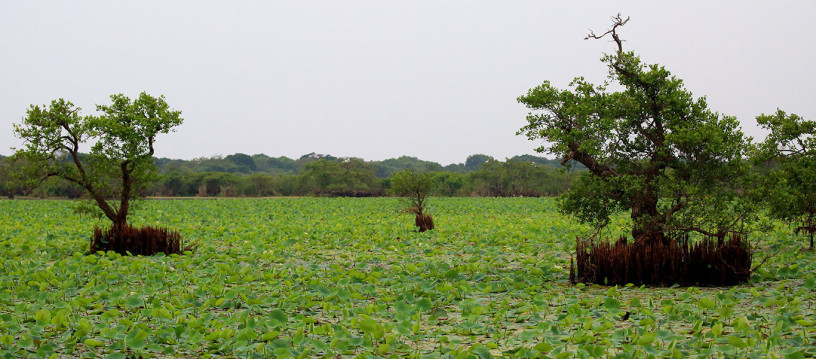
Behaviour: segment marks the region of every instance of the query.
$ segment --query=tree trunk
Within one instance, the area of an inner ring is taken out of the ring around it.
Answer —
[[[117,213],[116,219],[114,222],[114,226],[122,228],[127,224],[127,219],[132,188],[132,181],[131,176],[132,170],[129,166],[131,162],[127,160],[120,165],[122,173],[122,189],[120,201],[120,207]]]
[[[128,198],[123,196],[120,202],[120,207],[114,222],[114,226],[122,228],[127,224],[127,217],[129,206],[129,202]]]
[[[93,197],[98,206],[103,212],[107,218],[116,224],[117,220],[117,213],[110,206],[104,197],[96,191],[91,186],[86,186],[86,188]]]
[[[648,243],[654,241],[665,241],[666,239],[662,223],[661,218],[658,214],[657,204],[658,200],[657,196],[647,194],[632,199],[631,217],[633,222],[632,236],[636,243]]]

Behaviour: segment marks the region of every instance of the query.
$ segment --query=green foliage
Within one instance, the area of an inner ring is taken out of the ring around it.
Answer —
[[[256,170],[268,173],[294,173],[295,167],[295,161],[284,156],[278,157],[271,157],[261,154],[252,155],[253,161],[256,165]]]
[[[331,195],[382,195],[390,185],[390,175],[405,169],[432,173],[432,195],[441,196],[549,196],[561,193],[569,187],[573,174],[554,170],[563,168],[557,161],[537,156],[528,155],[516,156],[503,162],[490,159],[492,171],[498,169],[497,174],[481,168],[488,162],[467,169],[461,162],[443,167],[436,163],[405,156],[381,161],[363,162],[365,166],[373,168],[377,180],[367,179],[368,183],[377,183],[373,187],[382,189],[377,191],[360,191],[359,182],[343,180],[344,172],[326,167],[326,182],[334,184],[334,188],[328,192],[305,178],[306,166],[319,160],[341,163],[347,159],[324,155],[309,154],[295,160],[284,157],[270,157],[262,154],[248,155],[238,153],[232,155],[186,160],[154,158],[154,163],[158,169],[158,178],[139,191],[140,196],[161,196],[165,197],[182,196],[278,196]],[[22,166],[23,161],[12,162],[10,158],[0,159],[0,195],[5,195],[2,184],[6,183],[16,189],[17,195],[28,195],[40,197],[60,197],[77,198],[86,194],[86,190],[74,183],[62,181],[46,181],[32,191],[16,185],[11,180],[17,168]],[[494,183],[501,183],[502,188],[513,188],[509,191],[498,191]],[[527,163],[534,167],[515,169],[520,166],[517,162]],[[488,158],[482,155],[469,156],[473,164],[475,158]],[[348,183],[354,187],[338,189]],[[80,153],[79,158],[85,158],[86,154]],[[363,161],[356,158],[348,161]]]
[[[508,159],[510,161],[533,163],[540,165],[543,165],[551,167],[554,169],[562,169],[563,167],[558,160],[553,159],[549,159],[545,157],[536,156],[530,155],[518,155]],[[583,170],[586,168],[579,163],[573,163],[574,169],[579,170]]]
[[[816,122],[804,119],[795,114],[786,114],[782,109],[773,114],[757,116],[758,125],[771,132],[765,141],[757,146],[754,156],[759,165],[768,165],[769,169],[764,179],[765,191],[762,196],[769,208],[772,216],[796,225],[795,232],[810,234],[810,249],[814,248],[813,236],[816,231]]]
[[[59,177],[85,188],[93,204],[83,208],[99,217],[105,216],[116,225],[122,225],[126,223],[130,201],[137,198],[156,176],[156,170],[153,162],[154,144],[157,134],[170,132],[173,128],[181,124],[180,112],[171,110],[162,96],[156,98],[142,92],[134,101],[121,94],[111,95],[111,105],[97,105],[100,116],[80,116],[80,109],[64,99],[53,100],[50,106],[31,106],[21,124],[15,124],[15,134],[25,141],[25,147],[16,151],[15,156],[24,161],[24,170],[29,180],[38,184],[50,177]],[[90,150],[87,154],[80,154],[80,146],[92,143]]]
[[[358,159],[348,159],[341,162],[320,159],[306,165],[301,180],[302,186],[316,194],[342,195],[353,196],[371,196],[379,194],[382,190],[381,181],[377,179],[371,166]]]
[[[482,154],[475,154],[467,157],[466,161],[464,164],[466,171],[471,172],[479,170],[483,164],[493,159],[492,157]]]
[[[438,196],[446,196],[450,197],[459,195],[466,185],[468,178],[463,174],[452,172],[430,172],[432,185],[431,186],[431,194]]]
[[[251,156],[241,153],[237,153],[235,154],[226,156],[225,159],[230,161],[234,163],[238,166],[238,171],[243,173],[247,173],[254,172],[257,168],[253,158]]]
[[[556,196],[565,192],[569,188],[571,180],[569,173],[559,171],[551,167],[534,162],[530,162],[514,160],[509,160],[502,162],[493,159],[489,159],[481,165],[479,170],[470,174],[474,193],[483,196],[499,196],[503,197],[510,196]]]
[[[15,162],[12,157],[8,157],[0,156],[0,196],[5,197],[12,198],[17,195],[24,195],[24,187],[19,182],[14,180],[14,172],[20,172],[21,162]]]
[[[233,162],[219,157],[189,161],[159,159],[162,176],[147,193],[165,196],[234,196],[313,195],[380,195],[390,186],[391,178],[381,179],[381,175],[394,173],[406,169],[421,173],[431,173],[431,194],[439,196],[511,196],[515,195],[536,196],[550,196],[562,193],[569,187],[573,174],[556,170],[552,161],[542,157],[530,156],[518,156],[503,162],[491,159],[480,166],[480,170],[466,174],[445,169],[429,171],[442,168],[436,164],[405,156],[380,162],[366,162],[356,159],[313,159],[306,163],[300,176],[292,170],[288,172],[264,169],[265,158],[272,162],[280,160],[255,154],[252,159],[258,164],[258,171],[251,173],[241,173]],[[206,192],[202,186],[205,177],[227,179],[227,186],[220,183],[206,183]],[[230,194],[220,192],[222,188],[234,192]],[[374,169],[375,179],[370,174],[370,169]]]
[[[602,227],[609,222],[611,213],[628,210],[633,220],[632,237],[662,238],[694,231],[710,235],[718,235],[728,231],[750,217],[751,206],[731,206],[727,204],[739,199],[748,168],[742,157],[748,142],[740,130],[738,121],[733,117],[723,116],[709,110],[705,98],[696,98],[683,86],[683,82],[660,65],[643,63],[635,53],[623,51],[616,29],[626,22],[617,17],[615,25],[609,32],[619,47],[617,52],[602,57],[609,70],[609,81],[621,90],[611,91],[606,84],[594,85],[580,77],[575,78],[567,90],[558,89],[547,81],[517,99],[533,111],[527,117],[527,124],[518,132],[533,140],[544,139],[544,144],[536,150],[559,156],[565,166],[575,161],[587,167],[573,190],[562,196],[562,210],[577,215],[580,220]]]
[[[434,198],[432,210],[447,222],[431,234],[412,232],[409,224],[392,215],[396,198],[276,198],[166,201],[142,201],[144,209],[130,218],[137,225],[168,225],[192,236],[200,244],[193,254],[152,257],[122,256],[115,253],[83,255],[93,223],[78,220],[66,201],[0,201],[0,331],[0,357],[24,358],[55,357],[247,358],[284,357],[501,357],[653,357],[812,357],[816,350],[816,281],[816,265],[812,252],[799,252],[802,243],[781,224],[756,242],[757,247],[778,253],[753,275],[751,284],[729,288],[673,288],[578,286],[566,284],[569,260],[564,251],[585,228],[557,212],[553,198]],[[611,227],[627,227],[626,217],[614,217]]]
[[[431,191],[432,181],[432,176],[427,173],[420,173],[407,169],[394,174],[391,179],[391,184],[390,193],[396,196],[402,197],[405,206],[404,211],[419,216],[427,214],[427,200]]]
[[[403,170],[408,169],[419,172],[423,172],[438,171],[442,170],[442,166],[435,162],[425,161],[419,159],[415,157],[405,156],[400,156],[401,157],[376,162],[372,163],[378,178],[387,178],[391,177],[393,173]]]
[[[236,192],[234,187],[238,181],[238,177],[234,174],[230,173],[216,172],[205,172],[197,175],[198,191],[196,195],[202,197],[219,195],[224,196],[235,196]]]

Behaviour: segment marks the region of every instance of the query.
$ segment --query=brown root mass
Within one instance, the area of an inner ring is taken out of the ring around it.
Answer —
[[[157,227],[148,226],[137,228],[130,225],[116,226],[106,230],[96,227],[94,229],[94,234],[90,244],[90,253],[94,253],[98,251],[114,251],[123,255],[154,255],[160,252],[167,254],[180,253],[191,248],[182,248],[181,237],[179,232]]]
[[[659,240],[639,240],[629,244],[624,237],[613,243],[576,239],[576,257],[570,268],[570,282],[574,284],[579,282],[607,285],[624,285],[629,283],[640,285],[670,286],[676,284],[683,286],[733,286],[747,281],[751,273],[752,252],[748,241],[735,234],[728,241],[718,241],[709,237],[691,244],[688,239],[663,241]]]
[[[432,216],[426,214],[416,215],[415,222],[416,226],[419,227],[419,232],[423,232],[429,230],[434,230],[434,224]]]

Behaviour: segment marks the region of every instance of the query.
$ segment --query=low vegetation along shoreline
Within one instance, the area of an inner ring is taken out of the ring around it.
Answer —
[[[144,201],[132,216],[132,223],[177,228],[187,243],[197,243],[194,250],[181,255],[142,257],[106,253],[86,255],[94,221],[81,220],[68,201],[0,201],[0,321],[0,353],[7,357],[339,357],[586,357],[619,355],[623,357],[807,357],[816,355],[816,267],[812,251],[800,251],[804,242],[780,222],[773,231],[750,238],[758,253],[776,253],[742,285],[724,288],[568,285],[569,260],[576,236],[589,230],[557,212],[553,198],[433,198],[429,207],[437,226],[431,231],[418,234],[410,217],[400,213],[397,198],[307,198],[229,199],[214,201]],[[619,215],[608,227],[609,238],[628,231],[627,219]]]
[[[191,160],[175,160],[164,158],[154,158],[158,176],[138,193],[144,197],[226,197],[323,196],[369,197],[386,195],[393,174],[407,169],[431,174],[433,194],[439,196],[552,196],[564,193],[570,186],[575,174],[561,171],[564,167],[556,161],[543,157],[527,155],[517,156],[501,161],[485,155],[477,154],[469,156],[464,163],[442,166],[437,163],[406,156],[380,161],[366,161],[355,158],[341,158],[313,153],[304,155],[295,160],[284,157],[271,157],[261,154],[249,155],[239,153]],[[14,173],[21,162],[15,163],[12,157],[0,157],[0,197],[30,196],[48,198],[62,197],[75,198],[88,195],[82,187],[74,183],[53,178],[45,181],[36,188],[28,188],[21,183],[15,183]],[[584,166],[576,165],[574,170],[580,170]]]

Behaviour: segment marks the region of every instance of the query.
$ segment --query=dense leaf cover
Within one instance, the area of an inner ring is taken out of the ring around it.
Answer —
[[[282,172],[267,165],[274,159],[263,155],[248,156],[240,153],[223,157],[203,158],[186,161],[180,160],[154,159],[158,167],[159,177],[139,193],[144,196],[256,197],[275,196],[337,196],[356,197],[384,195],[389,186],[392,174],[407,168],[422,173],[430,173],[432,177],[431,194],[441,196],[555,196],[569,189],[574,173],[561,171],[557,162],[541,157],[525,155],[499,161],[483,155],[471,155],[461,171],[439,166],[412,166],[416,161],[391,160],[368,162],[357,159],[329,157],[305,157],[292,162],[289,171]],[[21,163],[13,164],[10,158],[0,157],[0,196],[12,196],[64,197],[75,198],[85,193],[81,187],[66,181],[47,181],[30,193],[24,188],[13,185],[11,178]],[[237,170],[235,161],[239,161],[248,171]],[[381,169],[382,162],[392,164],[386,172]],[[248,170],[252,167],[256,168],[255,173]]]
[[[29,185],[38,186],[48,178],[59,178],[83,189],[90,201],[83,211],[99,217],[107,217],[116,228],[126,225],[131,201],[137,200],[140,194],[156,177],[156,168],[153,162],[154,146],[157,134],[167,134],[183,122],[180,111],[171,110],[163,96],[153,97],[143,92],[133,100],[121,94],[110,95],[111,104],[95,106],[101,115],[80,115],[81,108],[61,98],[52,101],[50,105],[31,105],[21,123],[14,125],[14,134],[24,141],[24,147],[16,151],[15,158],[22,161],[24,173],[22,177]],[[90,145],[90,153],[80,152]]]
[[[575,188],[562,196],[561,206],[563,211],[571,213],[580,221],[603,227],[614,212],[628,212],[633,220],[632,238],[645,241],[665,240],[694,232],[721,238],[751,217],[753,206],[745,205],[741,195],[747,187],[743,181],[749,169],[743,158],[749,142],[742,132],[736,118],[721,115],[709,109],[705,97],[697,98],[684,86],[683,81],[658,64],[646,64],[635,52],[623,50],[623,42],[616,31],[627,22],[618,15],[611,30],[599,37],[591,33],[590,38],[601,38],[608,33],[617,45],[617,51],[604,56],[602,60],[608,69],[609,81],[597,86],[580,77],[575,78],[568,89],[562,90],[547,81],[517,99],[531,110],[526,119],[527,123],[518,133],[544,143],[536,151],[550,153],[562,159],[562,164],[581,163],[588,169],[576,182]]]
[[[84,255],[94,221],[80,220],[67,201],[0,201],[0,357],[219,357],[431,357],[584,357],[603,356],[642,357],[652,354],[658,357],[805,357],[816,355],[816,267],[812,252],[799,252],[802,243],[784,225],[753,241],[758,253],[776,253],[753,275],[751,284],[729,288],[653,288],[567,285],[568,254],[576,236],[588,230],[558,213],[551,198],[432,198],[439,227],[421,234],[399,215],[397,198],[276,198],[167,201],[147,201],[130,217],[134,225],[160,225],[179,229],[186,240],[199,241],[195,252],[185,255],[134,257],[111,254]],[[622,235],[632,226],[624,216],[613,216],[606,237]]]
[[[773,115],[762,115],[757,118],[758,124],[771,132],[765,141],[757,146],[755,159],[769,164],[769,173],[763,177],[765,187],[764,198],[772,216],[796,225],[794,232],[809,235],[810,249],[814,250],[814,234],[816,234],[816,121],[807,120],[795,114],[787,114],[779,109]]]

